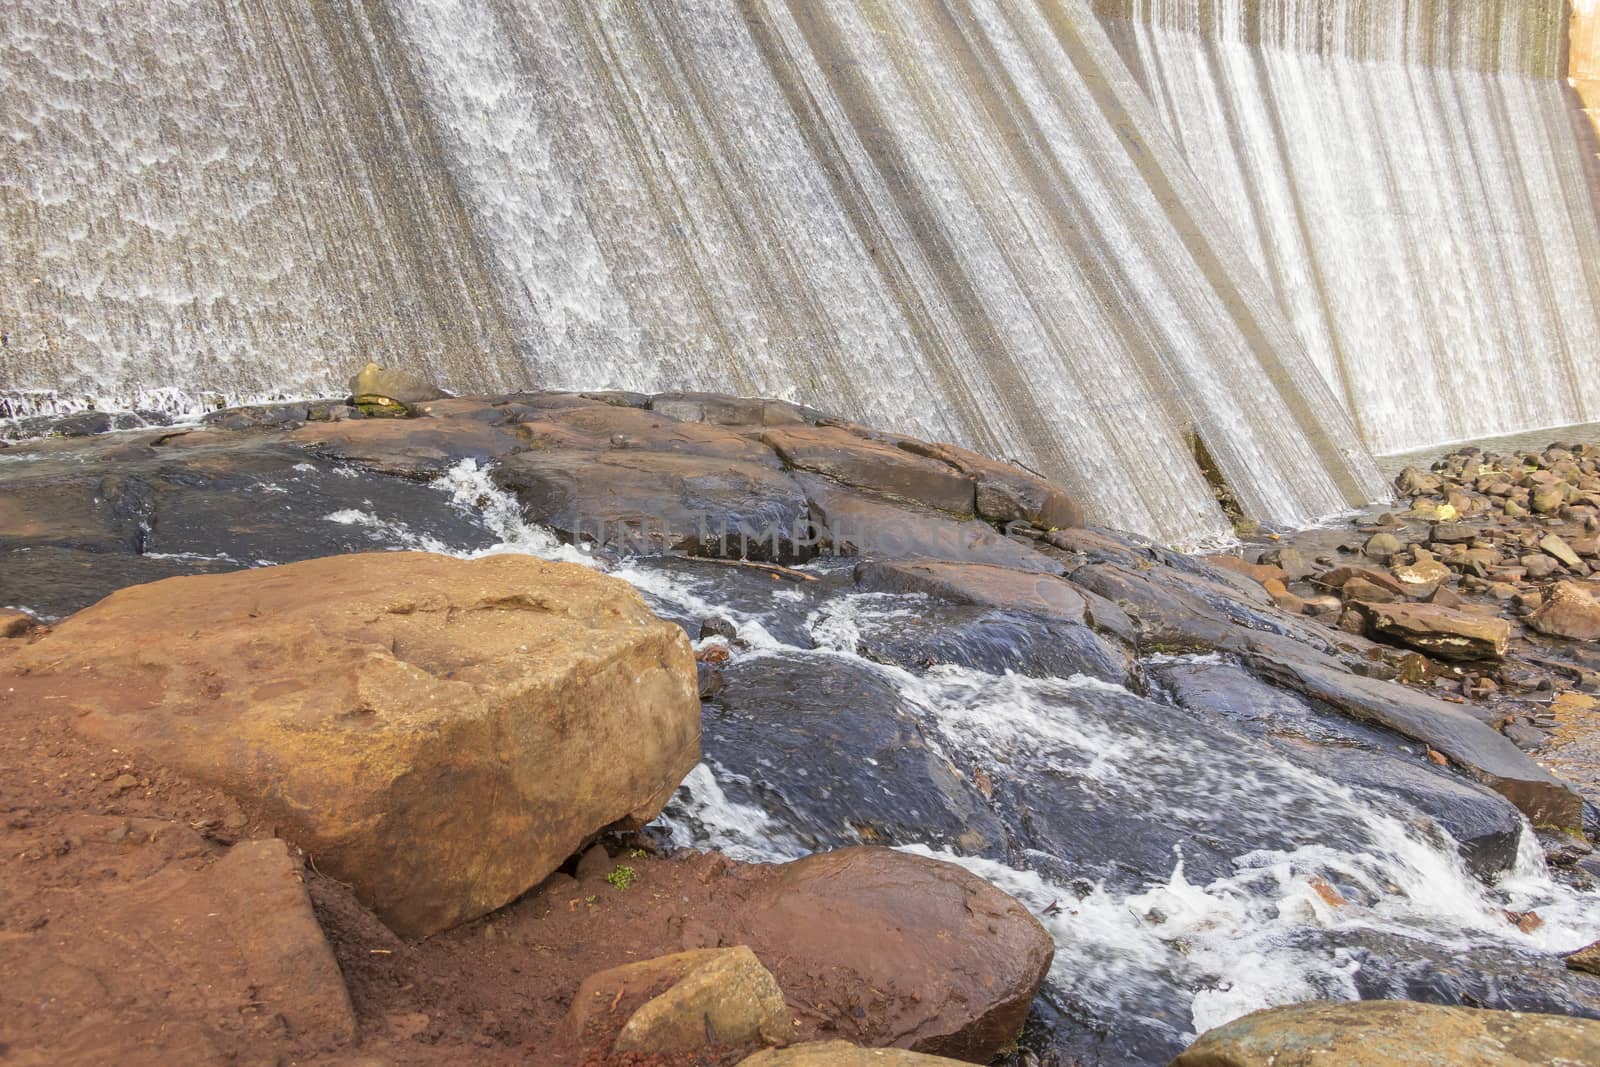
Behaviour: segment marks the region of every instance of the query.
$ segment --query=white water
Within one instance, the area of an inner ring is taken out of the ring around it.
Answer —
[[[169,0],[89,0],[66,13],[26,0],[0,13],[0,132],[20,166],[0,200],[0,320],[0,390],[55,390],[43,398],[128,398],[164,386],[197,398],[334,390],[368,356],[435,372],[447,386],[693,387],[800,399],[851,417],[1016,458],[1066,483],[1105,522],[1186,543],[1227,531],[1189,444],[1198,432],[1254,517],[1290,525],[1367,502],[1383,490],[1363,445],[1219,212],[1210,206],[1083,0],[1029,6],[974,0],[955,16],[914,0],[788,4],[695,0],[665,5],[565,0],[387,0],[339,15],[277,1],[214,12]]]
[[[1376,452],[1387,453],[1523,430],[1589,421],[1600,415],[1600,320],[1596,317],[1600,240],[1584,145],[1574,133],[1574,107],[1555,71],[1560,61],[1561,5],[1483,0],[1430,4],[1245,3],[1241,0],[1130,0],[1115,33],[1165,126],[1285,308],[1297,335]]]
[[[796,611],[794,586],[775,582],[768,607],[720,603],[715,579],[690,579],[627,560],[609,572],[634,583],[655,604],[691,618],[722,616],[738,626],[737,658],[844,658],[889,680],[916,714],[933,749],[1014,776],[1060,773],[1155,819],[1202,832],[1223,811],[1237,829],[1269,835],[1276,825],[1315,825],[1346,845],[1309,844],[1287,851],[1254,850],[1232,857],[1233,873],[1202,884],[1186,877],[1181,851],[1173,857],[1170,877],[1128,892],[1070,876],[1074,857],[1034,855],[1037,870],[905,844],[908,850],[959,863],[1016,896],[1047,926],[1057,943],[1051,986],[1110,1022],[1139,1020],[1179,1041],[1261,1007],[1313,998],[1355,998],[1359,962],[1350,952],[1306,944],[1305,932],[1374,931],[1415,938],[1464,956],[1485,945],[1558,953],[1600,938],[1600,901],[1553,881],[1531,832],[1525,829],[1517,865],[1489,887],[1467,872],[1448,833],[1393,797],[1365,793],[1288,762],[1265,747],[1249,753],[1196,751],[1185,737],[1129,715],[1117,702],[1137,699],[1122,687],[1082,677],[1034,679],[944,666],[919,674],[865,660],[854,653],[863,631],[902,624],[923,598],[846,593],[810,612],[805,624],[817,648],[800,648],[775,639],[776,619]],[[782,861],[805,853],[793,833],[761,808],[730,797],[726,789],[761,776],[761,768],[702,764],[693,771],[658,825],[675,845],[722,849],[745,861]],[[468,461],[437,483],[463,508],[480,512],[503,543],[490,549],[596,563],[521,520],[516,505]],[[1527,934],[1508,923],[1504,911],[1537,911],[1544,925]],[[1174,1004],[1186,1010],[1188,1025],[1174,1029],[1168,1016]],[[1317,889],[1337,885],[1343,903],[1330,903]]]

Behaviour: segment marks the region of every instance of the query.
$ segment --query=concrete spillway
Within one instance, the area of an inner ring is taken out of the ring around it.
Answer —
[[[1593,417],[1595,215],[1560,82],[1560,3],[1504,6],[1492,34],[1448,4],[998,2],[689,0],[669,5],[544,0],[192,3],[19,0],[0,14],[0,390],[130,400],[154,388],[234,396],[331,390],[365,358],[427,370],[457,390],[527,386],[716,389],[775,395],[1024,461],[1076,489],[1098,520],[1170,539],[1192,540],[1228,529],[1195,455],[1197,440],[1252,517],[1298,524],[1382,494],[1368,450]]]

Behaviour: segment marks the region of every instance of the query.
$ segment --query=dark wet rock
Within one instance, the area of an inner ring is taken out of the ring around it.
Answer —
[[[701,640],[710,637],[719,637],[732,641],[738,637],[737,625],[723,617],[714,616],[704,619],[701,623],[698,636]]]
[[[1573,827],[1581,824],[1581,799],[1569,786],[1542,769],[1505,738],[1462,706],[1452,705],[1409,689],[1342,672],[1336,664],[1258,655],[1246,656],[1246,663],[1258,676],[1323,702],[1355,718],[1381,725],[1432,747],[1509,800],[1536,824]]]
[[[1081,592],[1054,576],[981,565],[913,562],[867,562],[856,567],[856,584],[864,590],[889,593],[919,593],[950,602],[997,610],[978,612],[924,611],[916,622],[899,622],[863,639],[862,652],[872,658],[913,668],[952,663],[999,675],[1011,671],[1036,676],[1083,674],[1113,682],[1126,682],[1133,670],[1131,646],[1135,638],[1119,609],[1094,594]],[[1115,635],[1121,629],[1127,636],[1100,637],[1096,629]],[[1106,621],[1096,624],[1095,608]]]
[[[795,476],[807,495],[812,523],[825,546],[840,554],[869,556],[885,559],[925,559],[987,564],[1021,570],[1059,573],[1060,563],[997,532],[992,526],[979,520],[961,521],[944,514],[871,497],[844,488],[820,476],[802,473]]]
[[[962,667],[997,675],[1013,672],[1032,677],[1068,677],[1082,675],[1118,684],[1128,683],[1137,669],[1129,646],[1102,636],[1080,623],[1048,619],[1027,613],[944,604],[930,604],[918,610],[916,618],[888,620],[884,625],[863,625],[857,652],[872,660],[917,670],[946,665]]]
[[[761,439],[792,468],[819,474],[843,485],[869,490],[889,497],[968,517],[976,513],[974,479],[947,463],[921,456],[889,443],[863,438],[834,426],[790,426],[768,430]]]
[[[1513,867],[1523,825],[1516,809],[1500,795],[1434,765],[1419,751],[1409,759],[1394,754],[1403,747],[1399,736],[1317,707],[1295,693],[1263,683],[1232,663],[1184,661],[1152,670],[1152,678],[1181,708],[1225,717],[1238,724],[1282,756],[1331,780],[1387,795],[1434,819],[1456,842],[1461,855],[1473,873],[1487,882]],[[1393,808],[1393,800],[1385,800],[1384,807]]]
[[[534,451],[511,456],[495,468],[495,481],[518,497],[530,521],[550,526],[571,540],[585,540],[631,552],[680,551],[711,556],[786,559],[810,555],[805,536],[808,500],[793,478],[770,466],[689,454],[616,450],[608,452]]]
[[[720,671],[706,662],[697,662],[697,687],[700,698],[706,700],[714,697],[722,691],[725,681]]]
[[[239,569],[241,564],[223,560],[158,558],[123,552],[96,552],[70,548],[38,547],[0,554],[0,604],[20,605],[47,619],[60,618],[87,607],[118,589],[189,574],[218,573]]]
[[[1053,575],[979,564],[908,561],[862,563],[855,572],[857,586],[868,591],[899,593],[921,593],[963,603],[994,607],[1004,607],[1045,617],[1084,622],[1087,605],[1083,596],[1068,583]]]
[[[462,550],[486,546],[491,540],[478,522],[460,511],[438,489],[395,478],[348,476],[281,439],[216,431],[97,438],[63,454],[54,443],[20,447],[35,459],[5,468],[0,486],[0,603],[19,603],[51,616],[82,609],[115,589],[183,574],[209,573],[384,547],[421,534]],[[90,449],[91,462],[83,462],[83,448]]]
[[[1510,624],[1506,620],[1430,604],[1379,604],[1359,602],[1353,605],[1364,615],[1369,631],[1375,636],[1402,644],[1443,659],[1458,660],[1498,659],[1506,653],[1511,633]]]
[[[872,668],[820,653],[806,657],[738,658],[724,668],[725,688],[703,711],[703,746],[707,759],[726,767],[748,768],[751,780],[725,784],[729,797],[759,803],[789,833],[812,849],[866,842],[889,844],[925,843],[973,854],[1003,855],[1005,835],[997,817],[956,768],[930,747],[912,711],[892,684]]]
[[[1273,649],[1282,640],[1330,655],[1348,655],[1361,650],[1357,639],[1343,638],[1310,621],[1249,602],[1224,585],[1158,568],[1135,570],[1110,563],[1095,563],[1076,569],[1067,577],[1071,584],[1117,606],[1133,621],[1141,654]]]
[[[224,409],[209,413],[202,418],[202,424],[210,428],[231,431],[268,427],[286,427],[310,420],[312,413],[312,402],[291,402],[286,403],[255,405]]]
[[[287,436],[289,440],[322,457],[348,462],[377,472],[413,478],[430,478],[470,459],[482,466],[511,452],[519,446],[514,434],[480,419],[458,416],[403,420],[365,419],[307,423]]]
[[[1467,950],[1390,930],[1302,931],[1297,940],[1322,951],[1344,951],[1361,964],[1355,975],[1357,991],[1363,998],[1416,1000],[1439,1004],[1457,1004],[1511,1011],[1546,1012],[1600,1019],[1600,979],[1564,968],[1561,958],[1503,942],[1481,941]]]

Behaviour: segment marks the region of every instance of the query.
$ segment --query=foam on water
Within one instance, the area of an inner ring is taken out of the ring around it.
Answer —
[[[367,526],[396,545],[473,556],[512,551],[606,567],[676,618],[726,617],[739,628],[739,659],[843,659],[888,681],[920,724],[930,749],[956,761],[1086,791],[1189,833],[1204,835],[1212,819],[1227,817],[1231,834],[1269,839],[1281,825],[1309,827],[1310,840],[1291,848],[1243,849],[1220,877],[1195,881],[1179,846],[1166,876],[1132,887],[1074,874],[1074,856],[1019,850],[1006,863],[903,843],[906,850],[958,863],[1022,900],[1050,931],[1058,947],[1050,987],[1111,1025],[1132,1020],[1175,1043],[1260,1007],[1314,998],[1357,998],[1361,954],[1336,944],[1338,935],[1364,933],[1415,939],[1463,956],[1483,947],[1550,953],[1573,949],[1600,937],[1600,910],[1595,899],[1552,880],[1532,831],[1524,826],[1517,863],[1491,886],[1467,871],[1448,832],[1395,797],[1348,786],[1290,762],[1264,746],[1220,753],[1196,748],[1193,735],[1171,732],[1153,712],[1192,715],[1142,699],[1121,686],[1085,677],[1043,678],[991,674],[947,665],[919,673],[865,660],[855,652],[864,632],[904,624],[927,607],[926,597],[842,592],[807,612],[804,631],[816,648],[780,641],[778,619],[801,609],[792,586],[772,590],[768,608],[719,601],[717,579],[632,559],[605,564],[522,519],[520,507],[475,464],[466,461],[434,483],[458,506],[480,516],[499,543],[473,552],[438,544],[425,535],[353,510],[327,518]],[[761,770],[706,762],[696,766],[655,826],[674,846],[720,849],[743,861],[777,863],[806,851],[780,818],[727,792],[759,797]],[[1543,925],[1526,933],[1507,922],[1505,912],[1538,911]]]

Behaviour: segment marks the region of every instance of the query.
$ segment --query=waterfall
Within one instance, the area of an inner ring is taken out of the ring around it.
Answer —
[[[1563,4],[1504,0],[1433,2],[1300,0],[1100,0],[1098,8],[1182,154],[1272,286],[1300,341],[1353,416],[1367,444],[1380,453],[1600,418],[1600,381],[1594,373],[1599,340],[1600,244],[1585,144],[1574,133],[1572,102],[1560,80]]]
[[[1076,491],[1099,521],[1186,543],[1228,531],[1198,452],[1253,518],[1295,525],[1378,498],[1384,490],[1368,451],[1593,418],[1596,228],[1583,152],[1559,81],[1562,4],[1301,0],[699,0],[647,5],[611,0],[260,0],[217,6],[170,0],[16,0],[0,14],[0,394],[47,390],[113,402],[157,387],[232,397],[333,391],[366,358],[427,371],[454,390],[530,387],[702,388],[786,397],[888,428],[954,441],[1029,464]]]
[[[325,392],[368,358],[411,365],[481,389],[516,385],[522,377],[498,304],[384,18],[372,5],[263,0],[218,4],[171,0],[7,0],[0,16],[0,390],[45,390],[121,399],[163,386],[232,396]]]

